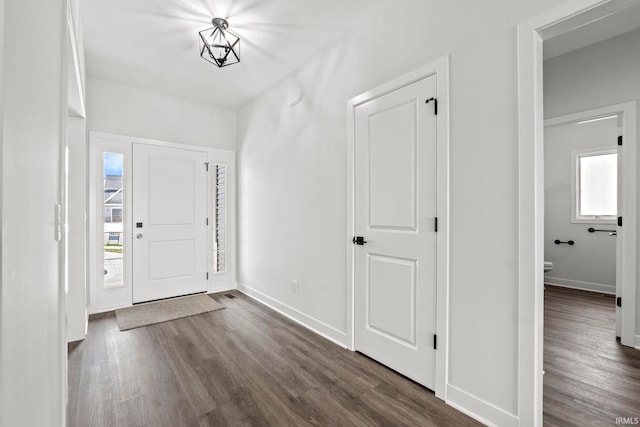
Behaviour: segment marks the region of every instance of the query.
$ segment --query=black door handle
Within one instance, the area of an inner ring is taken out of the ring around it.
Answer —
[[[354,236],[352,240],[354,244],[359,245],[363,245],[367,243],[362,236]]]

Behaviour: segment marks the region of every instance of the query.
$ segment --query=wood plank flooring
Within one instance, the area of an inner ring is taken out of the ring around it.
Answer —
[[[474,426],[480,424],[443,403],[427,390],[360,354],[345,350],[239,293],[233,292],[236,298],[231,299],[222,294],[211,296],[229,308],[123,332],[118,331],[113,312],[91,317],[87,339],[69,346],[69,395],[68,420],[71,427],[111,426],[223,426],[227,425],[282,426]]]
[[[544,380],[544,426],[597,426],[616,425],[616,417],[640,417],[640,351],[621,345],[615,338],[615,301],[613,296],[561,288],[546,285],[545,295]]]

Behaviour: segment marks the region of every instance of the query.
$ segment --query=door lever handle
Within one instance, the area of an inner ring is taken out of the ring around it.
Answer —
[[[355,236],[354,238],[353,236],[352,242],[357,245],[363,245],[367,243],[362,236]]]

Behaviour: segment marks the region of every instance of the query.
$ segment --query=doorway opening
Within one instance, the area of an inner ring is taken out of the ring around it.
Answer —
[[[620,344],[622,310],[616,302],[622,300],[623,262],[632,262],[625,258],[622,242],[624,235],[623,222],[618,222],[618,212],[624,212],[627,204],[636,203],[634,195],[622,197],[629,165],[628,149],[635,141],[623,141],[624,122],[632,115],[633,105],[619,104],[545,120],[544,148],[545,210],[544,244],[545,258],[551,265],[545,263],[544,350],[544,421],[550,423],[562,419],[585,424],[597,419],[604,423],[609,422],[616,412],[625,412],[624,395],[633,392],[626,388],[624,378],[632,373],[624,369],[633,367],[640,358],[640,352]],[[592,411],[598,404],[597,392],[613,390],[609,406],[610,411]],[[604,376],[601,371],[613,372]],[[559,60],[572,60],[570,56]]]
[[[623,143],[624,120],[635,121],[632,104],[618,104],[546,119],[544,131],[544,181],[545,193],[544,234],[545,284],[613,295],[621,298],[623,252],[622,239],[623,230],[618,220],[627,204],[635,203],[635,195],[624,193],[626,176],[625,167],[633,172],[635,163],[632,158],[635,142],[633,138]],[[620,337],[621,325],[621,316],[617,316],[615,336]],[[549,96],[549,104],[554,103],[554,96]],[[572,61],[571,56],[557,59]],[[550,80],[555,74],[549,72]]]
[[[640,14],[637,3],[623,0],[562,4],[520,25],[518,29],[520,202],[519,277],[520,337],[519,360],[520,367],[519,398],[520,414],[537,425],[543,422],[543,364],[549,360],[574,357],[577,362],[582,357],[565,353],[558,347],[546,340],[544,280],[545,247],[551,235],[545,236],[545,187],[549,193],[552,183],[545,184],[545,168],[549,153],[545,153],[545,135],[554,133],[548,126],[545,133],[545,118],[582,113],[614,104],[625,104],[612,118],[604,117],[611,112],[595,113],[581,119],[583,125],[611,120],[620,124],[624,155],[617,155],[622,177],[619,181],[616,215],[602,214],[580,215],[580,198],[567,198],[564,208],[573,212],[567,216],[587,234],[592,227],[591,238],[602,230],[610,230],[605,237],[615,239],[616,253],[614,271],[619,301],[609,297],[611,305],[618,303],[621,345],[615,342],[615,330],[610,335],[610,341],[626,354],[636,345],[636,309],[637,175],[636,124],[637,116],[638,82],[631,85],[622,76],[634,73],[623,54],[619,54],[620,65],[614,65],[616,50],[605,48],[598,58],[588,60],[585,55],[588,50],[600,48],[611,40],[627,37],[629,33],[637,32]],[[547,385],[567,385],[578,400],[589,388],[577,381],[568,385],[548,374],[544,377],[545,405],[547,401]],[[580,165],[588,169],[589,158],[581,161],[582,157],[595,157],[604,152],[578,153],[566,165],[575,169],[573,179],[579,183]],[[551,243],[555,249],[564,251],[578,248],[578,239],[557,236]],[[577,61],[572,67],[566,62],[554,71],[545,60],[562,63],[561,56],[572,57]],[[606,366],[597,363],[590,372],[605,378]],[[566,405],[560,412],[566,421],[571,416]],[[552,86],[548,80],[555,72],[558,84]],[[591,225],[580,223],[580,219],[602,223]],[[577,338],[585,322],[571,335]],[[554,95],[559,101],[556,108],[551,106]],[[612,414],[606,414],[610,423],[616,422]],[[587,410],[581,416],[594,415]],[[613,360],[604,356],[600,362]],[[638,50],[631,56],[638,58]],[[545,411],[544,420],[550,421]]]

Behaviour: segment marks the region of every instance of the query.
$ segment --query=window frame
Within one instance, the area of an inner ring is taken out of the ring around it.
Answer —
[[[596,147],[585,149],[571,151],[571,201],[570,199],[571,211],[570,222],[578,224],[617,224],[617,215],[607,216],[595,216],[579,215],[580,197],[580,159],[583,157],[589,157],[614,154],[619,155],[618,150],[616,146],[609,146],[605,147]],[[617,187],[615,192],[618,193]]]

